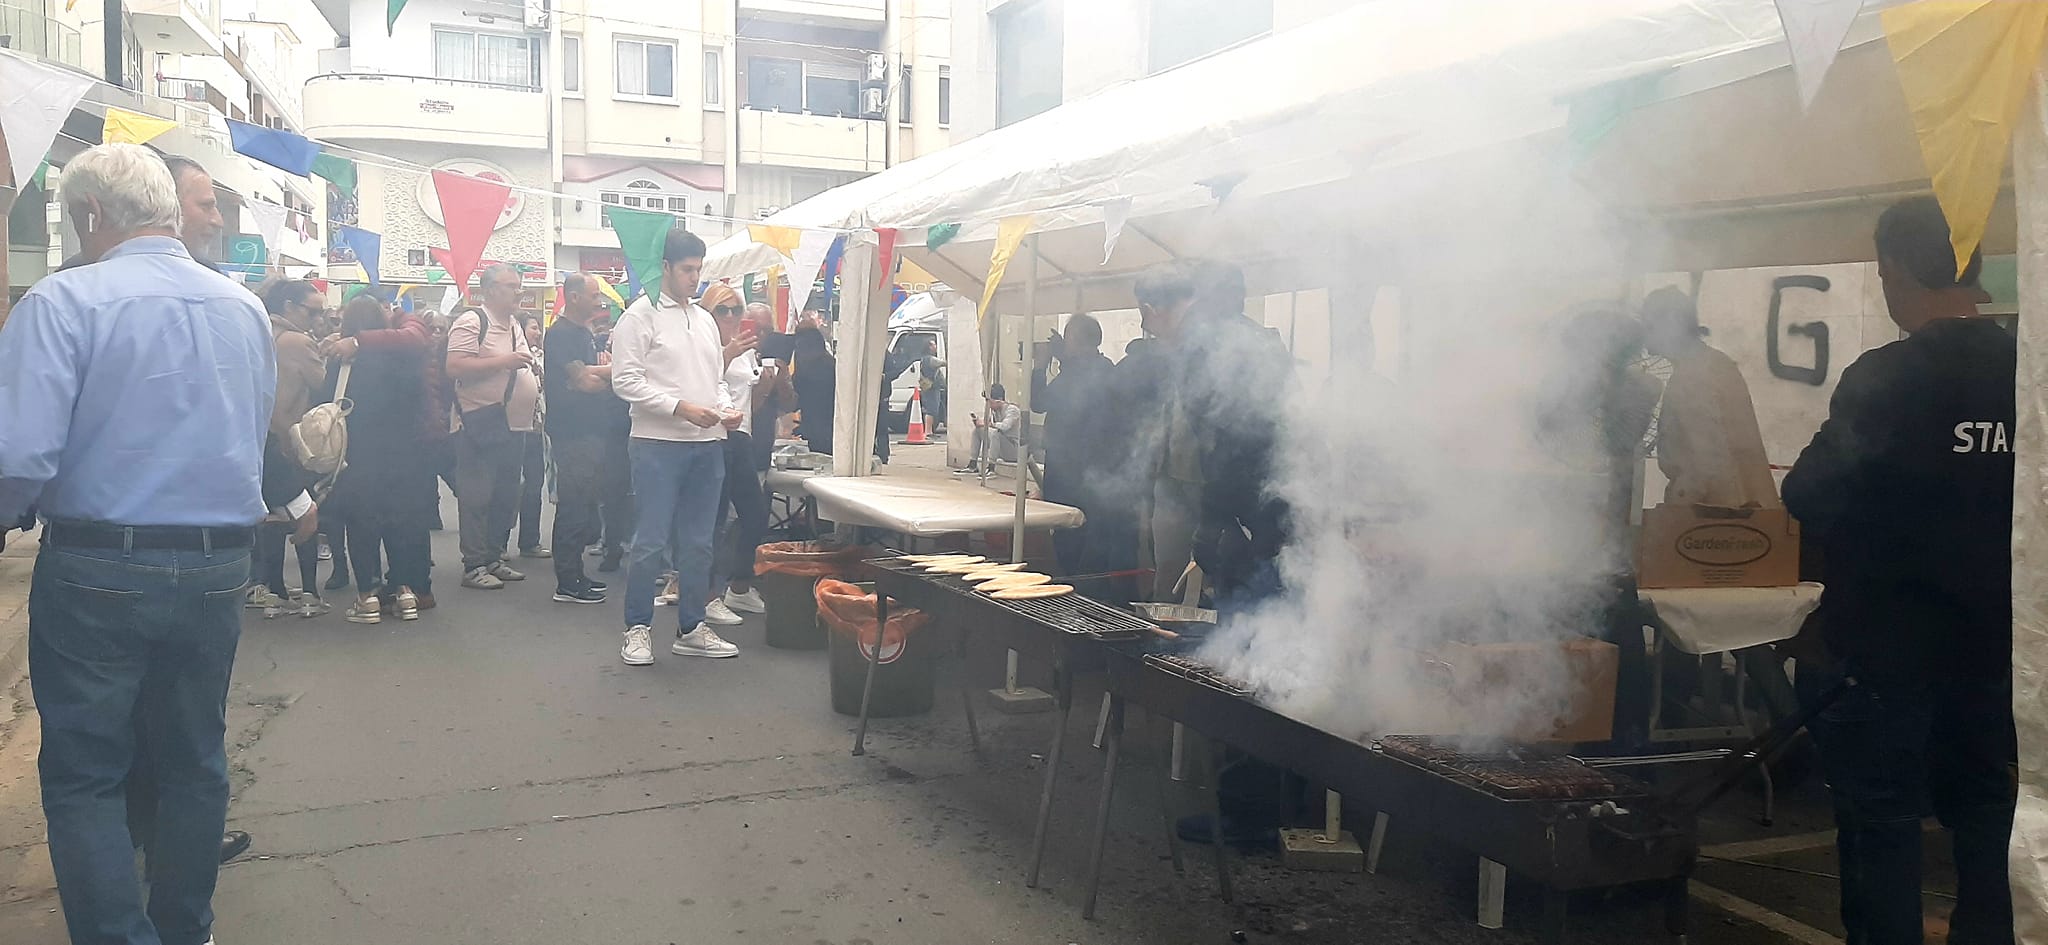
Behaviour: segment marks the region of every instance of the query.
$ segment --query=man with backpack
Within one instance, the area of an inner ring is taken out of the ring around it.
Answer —
[[[539,398],[534,355],[514,316],[522,280],[516,267],[499,263],[485,270],[479,280],[483,307],[456,318],[447,341],[446,371],[453,378],[461,420],[455,436],[457,499],[464,588],[501,589],[506,582],[524,580],[525,575],[511,568],[503,557],[519,499],[523,435],[535,431]]]

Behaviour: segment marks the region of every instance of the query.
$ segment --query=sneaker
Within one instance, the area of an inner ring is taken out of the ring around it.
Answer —
[[[617,572],[621,569],[622,561],[622,552],[613,552],[607,551],[596,569],[601,573],[612,573]]]
[[[513,582],[525,580],[526,576],[523,572],[517,571],[501,560],[489,568],[489,573],[502,582]]]
[[[700,623],[695,630],[687,634],[679,634],[672,645],[671,652],[679,655],[712,658],[730,658],[739,655],[738,647],[722,638],[708,626]]]
[[[651,628],[646,625],[635,625],[625,631],[621,655],[623,661],[628,665],[651,665],[654,661],[650,640]]]
[[[420,598],[411,591],[402,589],[395,599],[396,603],[397,615],[401,621],[414,621],[420,618],[421,603]]]
[[[533,547],[535,548],[523,549],[520,557],[528,559],[547,559],[552,557],[552,550],[546,547]]]
[[[266,585],[252,585],[247,591],[245,598],[245,608],[250,609],[265,609],[269,604],[270,600],[273,596]]]
[[[713,626],[736,626],[744,623],[744,619],[727,607],[721,600],[713,599],[706,604],[704,622]]]
[[[605,593],[585,587],[558,587],[553,596],[554,601],[567,603],[590,604],[600,604],[606,600]]]
[[[382,618],[382,606],[380,600],[374,596],[360,598],[346,610],[345,618],[348,622],[360,624],[379,624]]]
[[[420,593],[416,595],[417,606],[417,610],[422,611],[434,610],[438,604],[431,593]]]
[[[671,585],[669,589],[665,590],[657,595],[654,602],[656,606],[675,606],[679,598],[679,592]]]
[[[478,567],[467,572],[461,582],[463,586],[476,589],[500,589],[504,588],[504,582],[492,573],[492,569],[488,567]]]
[[[583,581],[583,586],[588,589],[600,593],[604,593],[608,591],[609,587],[608,583],[592,579],[586,577]]]
[[[331,606],[323,599],[317,595],[301,593],[292,601],[289,610],[303,618],[311,619],[331,612]]]
[[[602,556],[605,552],[605,548],[601,543],[587,546],[584,552],[587,556]]]
[[[320,561],[328,561],[332,560],[332,549],[328,542],[322,541],[319,546],[317,556]]]
[[[766,614],[765,603],[758,589],[750,589],[744,593],[737,593],[728,589],[722,599],[724,606],[735,612],[757,614]]]

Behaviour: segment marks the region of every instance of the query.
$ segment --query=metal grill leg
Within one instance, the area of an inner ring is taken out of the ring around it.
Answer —
[[[1107,723],[1105,760],[1090,857],[1088,886],[1082,914],[1084,919],[1093,919],[1097,899],[1107,833],[1124,725],[1125,703],[1120,699],[1111,699]]]
[[[1177,825],[1169,787],[1170,773],[1166,758],[1155,758],[1155,779],[1156,799],[1162,822],[1172,865],[1176,874],[1185,875],[1185,867],[1177,829]]]
[[[1027,888],[1037,888],[1045,849],[1059,766],[1063,750],[1064,739],[1070,719],[1072,708],[1071,692],[1067,686],[1058,686],[1059,711],[1052,746],[1048,754],[1038,813],[1035,823],[1030,866],[1027,875]]]
[[[1503,864],[1482,857],[1479,862],[1478,909],[1477,924],[1483,929],[1500,930],[1504,924],[1504,905],[1506,881],[1506,870]]]
[[[1220,899],[1226,902],[1234,902],[1228,851],[1224,835],[1220,801],[1220,785],[1223,766],[1222,761],[1224,749],[1220,742],[1211,741],[1209,745],[1208,782],[1208,805],[1211,824],[1211,843],[1214,853]]]
[[[973,752],[978,756],[982,751],[974,702],[974,691],[969,681],[965,648],[965,636],[963,633],[957,654],[960,673],[960,688],[967,727]]]
[[[1105,692],[1102,699],[1091,747],[1099,750],[1103,748],[1105,731],[1108,725],[1111,711],[1112,694]]]
[[[1376,812],[1368,846],[1366,869],[1369,874],[1377,873],[1386,833],[1390,818],[1386,812]]]
[[[865,754],[864,742],[868,725],[871,693],[887,621],[887,594],[876,593],[877,639],[874,651],[869,657],[863,687],[860,712],[852,754],[859,757]],[[859,649],[859,639],[856,633],[855,644]]]
[[[1775,795],[1774,784],[1768,760],[1758,765],[1757,769],[1762,779],[1763,795],[1763,807],[1760,822],[1762,826],[1769,827],[1774,825]]]

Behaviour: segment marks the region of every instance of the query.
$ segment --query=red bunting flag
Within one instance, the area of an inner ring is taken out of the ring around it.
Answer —
[[[879,275],[877,287],[890,285],[894,274],[894,252],[898,237],[898,230],[894,228],[876,228],[879,249],[878,270]]]
[[[498,219],[505,209],[511,192],[506,184],[442,170],[434,170],[432,176],[449,241],[448,257],[441,262],[456,285],[466,287],[480,260]]]

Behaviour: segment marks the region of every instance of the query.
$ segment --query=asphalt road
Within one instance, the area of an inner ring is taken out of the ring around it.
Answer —
[[[1204,850],[1191,847],[1188,876],[1176,877],[1166,859],[1147,739],[1131,738],[1117,800],[1099,919],[1080,920],[1085,832],[1095,801],[1101,755],[1086,747],[1093,711],[1076,712],[1044,889],[1023,887],[1024,862],[1051,717],[981,714],[986,750],[973,756],[946,663],[938,709],[926,717],[877,722],[866,758],[849,756],[853,720],[831,712],[824,653],[766,648],[758,618],[729,634],[744,654],[726,662],[673,657],[660,645],[656,666],[628,668],[618,660],[620,607],[553,604],[544,561],[523,562],[535,578],[494,593],[457,588],[453,532],[435,535],[441,607],[415,624],[349,625],[339,616],[247,620],[229,713],[237,787],[230,821],[256,835],[252,853],[224,869],[216,902],[220,943],[636,943],[759,942],[843,945],[866,943],[1229,943],[1238,929],[1252,942],[1531,942],[1540,904],[1526,883],[1511,883],[1506,930],[1489,932],[1474,926],[1475,861],[1431,843],[1425,829],[1395,829],[1379,876],[1287,873],[1269,856],[1241,861],[1238,905],[1218,901]],[[0,934],[11,945],[52,945],[66,941],[47,876],[33,791],[34,716],[28,708],[0,741]],[[1663,942],[1655,901],[1624,891],[1574,901],[1574,942]],[[1828,928],[1833,883],[1797,873],[1719,866],[1749,897],[1805,903],[1799,922]],[[1826,829],[1809,793],[1788,798],[1774,832],[1746,825],[1756,800],[1737,794],[1714,818],[1710,841]],[[1775,932],[1701,904],[1692,942],[1736,944],[1818,940]],[[982,687],[1000,681],[1000,654],[978,653],[965,668]],[[1176,789],[1172,802],[1195,811],[1200,797]]]

